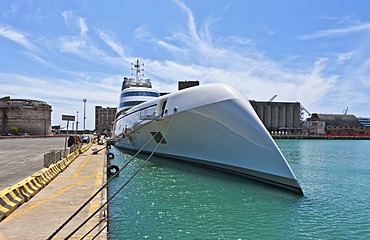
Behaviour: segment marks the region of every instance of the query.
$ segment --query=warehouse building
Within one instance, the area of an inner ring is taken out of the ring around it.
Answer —
[[[117,108],[115,107],[110,107],[104,108],[101,106],[95,106],[95,131],[101,133],[105,131],[103,130],[107,130],[109,132],[112,130],[113,124],[117,110]]]
[[[345,136],[357,136],[366,135],[370,134],[370,126],[366,126],[366,123],[363,125],[355,115],[345,114],[321,114],[313,113],[310,118],[308,118],[304,125],[305,131],[310,135],[322,135]]]
[[[370,118],[360,117],[358,119],[361,125],[365,126],[370,127]]]
[[[10,99],[10,97],[4,97],[0,99],[0,135],[18,135],[22,134],[37,135],[41,135],[46,136],[51,135],[51,115],[52,109],[50,105],[43,101],[26,99]]]

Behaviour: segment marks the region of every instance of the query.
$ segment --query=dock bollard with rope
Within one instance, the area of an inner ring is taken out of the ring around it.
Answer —
[[[55,231],[46,239],[52,239],[80,212],[105,188],[107,187],[109,183],[113,180],[115,176],[119,175],[121,171],[123,171],[133,160],[160,132],[165,126],[168,122],[168,125],[165,131],[160,140],[147,158],[142,164],[124,184],[95,211],[66,237],[63,239],[69,239],[78,231],[92,218],[108,204],[122,189],[126,187],[131,180],[137,175],[154,154],[157,149],[166,135],[171,125],[175,113],[171,115],[168,121],[164,122],[164,123],[161,127],[129,160],[125,165],[120,169],[104,184],[79,208]],[[100,229],[100,231],[91,239],[95,239],[107,226],[107,224]],[[81,239],[84,239],[92,230],[98,226],[96,225],[84,235]],[[107,146],[99,150],[93,152],[92,154],[96,154],[107,147]],[[106,216],[103,217],[106,218]]]

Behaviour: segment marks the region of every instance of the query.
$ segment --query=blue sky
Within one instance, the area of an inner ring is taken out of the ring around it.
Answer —
[[[66,125],[61,119],[62,114],[76,115],[77,110],[81,121],[83,110],[83,98],[87,98],[87,128],[94,129],[94,106],[117,107],[122,78],[131,74],[131,62],[138,58],[145,63],[145,76],[151,78],[154,87],[162,91],[176,91],[178,80],[198,80],[203,84],[222,81],[236,86],[249,100],[267,101],[276,94],[276,101],[300,102],[309,112],[341,114],[348,106],[348,113],[361,117],[370,117],[370,1],[362,0],[352,1],[330,0],[323,1],[263,0],[148,0],[126,1],[113,0],[103,1],[96,0],[84,1],[0,1],[0,97],[35,99],[45,101],[53,107],[52,125]]]

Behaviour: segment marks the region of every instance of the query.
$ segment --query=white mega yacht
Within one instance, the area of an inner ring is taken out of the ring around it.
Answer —
[[[157,155],[208,166],[241,175],[275,185],[302,194],[303,192],[297,179],[283,155],[250,104],[248,99],[233,87],[226,84],[209,84],[187,88],[182,90],[161,96],[159,91],[152,89],[150,79],[140,79],[141,68],[138,59],[135,66],[136,76],[132,78],[124,78],[120,97],[120,101],[113,129],[113,144],[117,147],[133,151],[141,150],[148,153],[153,152]]]

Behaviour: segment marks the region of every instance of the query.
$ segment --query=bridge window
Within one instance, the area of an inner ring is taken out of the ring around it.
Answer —
[[[123,102],[120,104],[120,108],[130,106],[134,106],[142,103],[146,101],[126,101],[128,102]]]
[[[135,96],[145,96],[158,97],[161,95],[157,92],[141,91],[131,91],[129,92],[125,92],[121,94],[121,99],[122,97]]]

